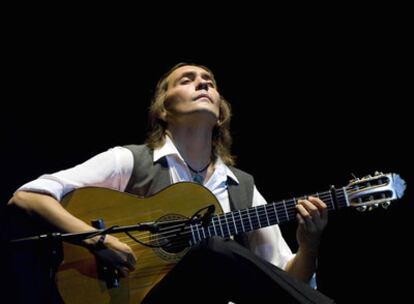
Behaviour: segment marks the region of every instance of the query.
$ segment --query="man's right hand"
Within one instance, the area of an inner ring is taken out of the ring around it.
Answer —
[[[17,191],[9,201],[8,204],[15,205],[30,214],[36,214],[55,227],[60,231],[77,233],[80,232],[88,232],[94,229],[94,228],[71,214],[53,197],[49,195],[41,193],[36,193],[24,191]],[[133,271],[136,260],[134,253],[128,245],[120,241],[115,237],[107,234],[103,243],[103,248],[97,245],[100,236],[84,240],[82,245],[84,246],[110,265],[114,266],[122,276],[127,276],[130,271]]]
[[[111,235],[106,235],[105,239],[103,243],[103,247],[93,247],[89,250],[104,262],[112,266],[124,277],[128,276],[129,272],[135,270],[136,258],[135,254],[130,247],[126,244],[122,242],[117,238]],[[100,236],[94,238],[96,243]]]

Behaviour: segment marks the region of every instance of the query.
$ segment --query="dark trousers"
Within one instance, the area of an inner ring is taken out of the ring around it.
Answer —
[[[335,303],[332,299],[313,289],[308,285],[290,276],[284,271],[270,263],[258,257],[248,250],[234,241],[213,237],[192,248],[183,258],[147,295],[143,302],[144,304],[161,303],[227,303],[231,301],[238,304],[246,303]]]

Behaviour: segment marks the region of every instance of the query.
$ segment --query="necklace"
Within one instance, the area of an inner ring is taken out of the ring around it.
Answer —
[[[192,172],[196,174],[192,177],[194,182],[196,182],[200,184],[202,184],[203,180],[202,174],[201,176],[200,173],[204,172],[209,166],[211,162],[209,162],[206,166],[199,170],[196,170],[194,169],[186,162],[187,165],[191,172],[192,170]]]

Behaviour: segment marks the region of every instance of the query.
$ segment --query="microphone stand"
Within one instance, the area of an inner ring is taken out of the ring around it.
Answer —
[[[149,244],[145,244],[132,237],[128,232],[133,231],[146,231],[155,234],[159,232],[163,228],[174,225],[182,226],[177,235],[181,233],[187,225],[201,224],[206,227],[210,222],[215,209],[213,205],[200,209],[190,218],[176,220],[153,222],[144,222],[133,225],[119,226],[113,226],[105,228],[103,219],[93,220],[91,224],[97,230],[77,233],[67,233],[55,232],[47,233],[20,238],[10,239],[5,243],[11,246],[20,246],[33,245],[43,247],[48,252],[49,260],[47,271],[50,282],[54,282],[57,267],[62,262],[63,258],[62,242],[67,241],[73,243],[79,243],[83,240],[100,235],[120,233],[125,233],[136,241],[145,246],[154,247],[162,247],[162,244],[154,246]],[[105,281],[108,288],[115,287],[119,287],[119,277],[112,267],[104,265],[97,261],[97,270],[101,278]],[[51,293],[58,293],[54,284],[50,284],[50,289]],[[205,214],[201,216],[201,211],[207,209]]]
[[[191,219],[186,219],[184,220],[177,220],[154,222],[149,222],[139,223],[134,225],[120,226],[116,226],[84,232],[78,233],[65,233],[55,232],[43,234],[27,237],[9,240],[9,244],[17,244],[25,242],[38,241],[57,241],[61,242],[63,241],[78,242],[83,240],[89,238],[100,235],[107,234],[121,233],[125,232],[134,231],[147,231],[151,233],[157,233],[162,226],[166,226],[176,224],[187,224],[191,222],[192,225],[194,221]]]
[[[61,243],[63,241],[79,242],[85,239],[100,235],[109,234],[120,233],[132,231],[147,231],[151,233],[157,233],[161,227],[171,225],[184,224],[184,225],[201,223],[204,227],[208,226],[214,213],[215,209],[214,205],[210,205],[197,211],[192,217],[188,219],[153,222],[144,222],[133,225],[121,226],[112,226],[108,228],[104,228],[104,223],[102,219],[93,220],[91,225],[98,229],[92,231],[77,233],[65,233],[55,232],[43,234],[27,237],[9,240],[9,244],[19,244],[34,241],[47,241],[56,245],[57,242]],[[206,210],[204,215],[199,214],[204,210]]]

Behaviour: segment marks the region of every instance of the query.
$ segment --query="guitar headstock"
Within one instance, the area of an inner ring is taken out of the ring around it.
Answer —
[[[348,203],[350,207],[354,207],[359,211],[371,210],[376,207],[381,206],[386,209],[390,205],[391,201],[398,199],[402,197],[406,188],[406,183],[398,174],[392,173],[383,174],[385,173],[376,172],[373,176],[369,175],[362,178],[356,178],[353,180],[345,187]]]

